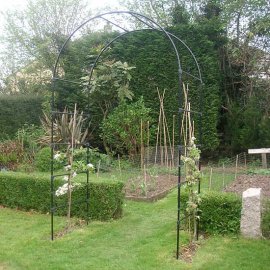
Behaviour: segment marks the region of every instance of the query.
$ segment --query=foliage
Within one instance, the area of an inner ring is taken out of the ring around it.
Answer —
[[[46,177],[42,177],[32,176],[28,174],[16,173],[6,173],[0,173],[0,204],[7,207],[16,208],[23,210],[34,210],[42,213],[46,213],[50,212],[50,180]],[[123,195],[122,191],[123,187],[123,184],[119,182],[109,183],[104,183],[90,183],[89,188],[91,192],[90,201],[90,209],[89,211],[91,219],[108,220],[121,217],[122,213]],[[71,211],[72,216],[86,218],[86,185],[82,185],[73,191],[73,198],[74,204]],[[67,196],[65,195],[55,198],[56,207],[67,203]],[[67,210],[63,207],[59,207],[57,213],[59,215],[66,215]],[[56,190],[61,185],[62,181],[56,178],[54,182]]]
[[[200,218],[200,209],[199,209],[201,202],[201,198],[199,194],[195,190],[201,178],[201,174],[199,170],[198,163],[200,159],[200,150],[196,147],[195,143],[195,139],[193,136],[188,143],[187,152],[186,156],[181,156],[185,170],[185,188],[188,193],[188,200],[186,203],[186,211],[188,218],[189,231],[191,234],[191,225],[193,228],[193,238],[191,235],[191,239],[195,240],[197,233],[197,222]]]
[[[83,112],[78,112],[76,108],[76,103],[74,112],[71,112],[65,108],[63,112],[59,112],[53,119],[53,125],[54,131],[53,133],[54,137],[53,139],[55,143],[66,143],[70,146],[76,144],[83,143],[85,140],[88,132],[88,128],[84,132],[82,131],[86,121],[86,118],[84,118]],[[51,141],[51,132],[52,120],[49,116],[44,113],[44,117],[41,121],[45,134],[39,141],[44,144],[49,144]]]
[[[37,153],[35,157],[35,166],[39,171],[44,172],[49,172],[51,168],[51,148],[49,147],[45,147],[41,149],[37,152]],[[55,162],[54,161],[55,169],[59,169],[62,167],[60,161],[59,163]]]
[[[263,236],[269,239],[270,239],[270,200],[265,199],[263,203],[263,207],[262,220],[262,232]]]
[[[104,139],[110,146],[111,150],[116,151],[121,154],[128,153],[129,157],[134,158],[140,151],[141,144],[141,140],[142,140],[145,145],[147,142],[148,131],[147,133],[148,122],[152,120],[149,115],[150,109],[146,108],[144,104],[143,97],[136,102],[130,104],[122,102],[103,122],[102,127],[102,135]],[[141,138],[141,131],[143,137]]]
[[[256,174],[259,175],[270,175],[270,169],[257,169],[254,167],[253,169],[251,166],[250,170],[249,168],[247,173],[249,174],[256,175]],[[259,166],[261,166],[261,160],[259,163]]]
[[[3,39],[6,51],[5,57],[1,60],[7,63],[7,73],[10,73],[28,65],[29,63],[34,62],[38,70],[42,70],[41,74],[35,74],[36,81],[43,85],[42,76],[45,70],[51,74],[52,69],[55,62],[55,58],[59,51],[65,38],[75,30],[91,14],[87,6],[87,2],[83,0],[70,0],[66,1],[50,0],[39,0],[37,1],[29,0],[27,4],[23,10],[7,11],[5,14],[5,30]],[[18,54],[21,57],[13,57]],[[54,18],[62,18],[57,20]]]
[[[39,118],[42,114],[42,105],[43,99],[41,96],[31,95],[25,95],[18,94],[14,95],[0,95],[0,140],[6,139],[10,138],[11,139],[15,138],[18,130],[23,127],[24,124],[39,126],[40,124],[40,120]]]
[[[24,161],[32,163],[36,153],[37,152],[39,148],[38,144],[38,140],[43,134],[44,133],[42,128],[34,125],[32,124],[26,124],[19,129],[18,130],[16,134],[17,139],[20,143],[24,152]]]
[[[202,200],[200,206],[201,213],[200,218],[200,229],[205,232],[213,234],[237,234],[240,232],[241,204],[241,198],[234,194],[214,192],[208,192],[201,195]],[[182,198],[184,204],[188,199],[188,194],[183,194]]]
[[[173,115],[177,115],[179,96],[178,88],[177,69],[174,53],[170,45],[160,33],[144,31],[134,33],[117,42],[113,47],[111,51],[113,57],[126,61],[132,65],[136,66],[136,69],[132,70],[132,78],[130,86],[134,93],[134,99],[137,100],[143,95],[146,106],[151,109],[151,115],[158,123],[159,105],[159,101],[156,89],[166,89],[166,95],[164,101],[164,108],[167,116],[171,116],[167,120],[170,134],[172,131],[172,122]],[[184,41],[190,46],[196,56],[202,70],[202,76],[205,84],[201,89],[197,81],[183,74],[183,81],[189,84],[190,92],[190,101],[193,106],[193,110],[203,112],[202,124],[203,140],[203,149],[213,150],[216,149],[219,143],[217,133],[217,127],[220,104],[220,90],[221,76],[218,69],[219,61],[216,46],[213,41],[209,41],[207,29],[202,24],[180,25],[167,29],[178,37],[185,37]],[[175,44],[181,53],[181,64],[184,70],[187,66],[190,73],[198,75],[194,61],[187,50],[178,42]],[[198,128],[200,119],[198,115],[194,115],[195,126]],[[175,140],[179,139],[176,132]],[[200,99],[200,90],[202,90],[202,94]],[[196,46],[199,42],[200,47]]]
[[[19,162],[21,162],[23,158],[23,151],[22,146],[18,141],[14,140],[6,140],[8,141],[1,142],[0,145],[0,169],[14,169],[18,166]]]
[[[91,161],[91,162],[96,169],[97,170],[104,172],[109,171],[112,166],[114,165],[113,162],[112,158],[109,156],[100,152],[97,148],[89,148],[89,157]],[[76,149],[74,149],[74,157],[73,155],[74,161],[86,161],[87,159],[87,151],[86,149],[81,147],[82,148]]]

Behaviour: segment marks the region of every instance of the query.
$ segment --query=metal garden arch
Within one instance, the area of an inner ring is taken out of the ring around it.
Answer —
[[[94,69],[98,63],[99,59],[109,46],[120,38],[126,35],[141,31],[157,31],[164,35],[170,43],[175,54],[178,70],[177,72],[178,76],[178,93],[179,97],[178,118],[178,123],[180,122],[181,114],[186,111],[182,106],[181,93],[182,95],[182,76],[185,74],[196,80],[200,83],[200,94],[202,91],[202,78],[200,68],[196,57],[186,43],[178,37],[164,29],[161,25],[149,18],[139,13],[128,11],[113,11],[97,15],[87,20],[74,30],[69,36],[64,43],[58,54],[53,71],[51,101],[51,179],[51,239],[54,240],[54,214],[57,210],[55,203],[55,195],[54,180],[60,175],[54,174],[54,147],[58,144],[54,140],[54,128],[53,123],[57,114],[63,114],[64,112],[57,111],[55,99],[56,85],[56,81],[61,81],[78,84],[78,82],[70,81],[64,79],[59,76],[58,73],[60,59],[69,42],[76,33],[83,27],[90,22],[99,19],[103,20],[123,31],[119,35],[114,38],[106,45],[102,49],[96,58],[93,65],[91,67],[89,78],[89,85],[87,94],[88,98],[88,113],[86,114],[89,118],[90,113],[89,111],[90,89],[90,84]],[[176,243],[176,258],[179,259],[179,243],[180,221],[180,193],[182,181],[181,180],[181,168],[180,163],[181,159],[181,150],[186,146],[181,144],[180,131],[181,128],[179,123],[179,130],[178,160],[177,207],[177,223],[176,230],[177,228]],[[185,49],[189,52],[196,66],[198,75],[194,75],[182,69],[180,56],[175,42],[180,42]],[[128,30],[121,26],[110,18],[111,15],[127,15],[138,21],[147,28],[137,29],[139,30]],[[87,204],[87,217],[89,213],[89,204],[90,192],[88,182],[89,184],[89,173],[86,171],[87,185],[87,191],[85,203]],[[191,113],[196,113],[200,115],[199,128],[199,140],[200,146],[202,139],[201,123],[202,116],[201,109],[202,111],[201,96],[200,98],[200,107],[199,112],[191,111]],[[89,151],[90,143],[83,144],[87,149],[87,162],[89,162]],[[200,192],[200,182],[198,185],[198,192]]]

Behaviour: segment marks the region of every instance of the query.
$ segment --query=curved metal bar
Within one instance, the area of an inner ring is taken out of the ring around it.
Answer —
[[[96,58],[92,66],[89,77],[89,84],[90,84],[92,77],[94,68],[95,68],[100,58],[104,52],[105,51],[110,47],[110,45],[120,38],[132,33],[139,32],[147,30],[154,31],[159,31],[160,33],[160,30],[156,29],[151,29],[145,28],[143,29],[139,29],[126,32],[123,33],[119,35],[113,39],[108,43],[104,46]],[[196,64],[199,75],[199,77],[197,77],[189,73],[182,70],[182,73],[184,73],[200,81],[201,84],[202,82],[202,81],[200,69],[197,61],[195,56],[190,49],[185,43],[185,42],[180,39],[176,36],[172,34],[169,32],[167,32],[168,34],[176,39],[184,45],[188,50],[192,56]]]
[[[181,69],[181,64],[178,52],[176,47],[172,39],[168,34],[164,28],[162,26],[151,19],[141,14],[135,12],[127,11],[111,11],[113,12],[108,12],[101,14],[95,16],[90,18],[83,23],[74,30],[68,37],[61,48],[58,54],[54,68],[53,73],[53,77],[57,76],[56,75],[57,68],[60,58],[61,55],[68,43],[77,31],[81,29],[84,26],[91,21],[95,19],[102,18],[106,15],[119,14],[126,14],[130,15],[134,17],[137,16],[137,17],[141,17],[151,22],[159,28],[169,39],[175,51],[177,59],[179,66],[180,71]],[[152,27],[151,27],[151,28],[155,29]]]

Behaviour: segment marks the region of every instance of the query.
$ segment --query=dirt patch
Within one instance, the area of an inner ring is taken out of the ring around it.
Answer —
[[[181,246],[180,257],[183,261],[190,263],[192,262],[192,259],[195,254],[197,249],[198,249],[199,245],[199,243],[192,242],[187,245],[183,246]]]
[[[262,193],[264,197],[270,197],[270,176],[260,175],[239,175],[236,180],[229,185],[223,190],[226,192],[234,192],[240,195],[247,189],[250,188],[260,188],[262,189]]]
[[[177,186],[178,177],[174,175],[162,175],[154,176],[147,175],[143,176],[139,176],[128,181],[125,187],[125,192],[126,198],[138,201],[154,201],[162,198],[166,196],[170,190]]]

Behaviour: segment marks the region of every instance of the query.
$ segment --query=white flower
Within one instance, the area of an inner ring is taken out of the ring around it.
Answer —
[[[59,160],[61,158],[61,154],[60,153],[56,153],[54,156],[54,157],[55,160]]]
[[[192,143],[193,142],[197,139],[193,136],[192,138],[191,138]]]
[[[63,178],[64,181],[68,181],[69,178],[68,175],[65,175]]]
[[[72,177],[76,177],[77,175],[78,174],[74,171],[72,175]]]
[[[65,185],[59,187],[56,191],[55,194],[56,196],[60,196],[66,194],[68,190],[68,186],[69,188],[70,187],[71,191],[74,186],[71,185],[69,186],[68,183],[63,184]]]
[[[87,167],[90,169],[94,169],[94,165],[90,163],[86,165],[88,166]]]
[[[65,165],[65,170],[67,171],[71,170],[71,165],[67,165],[66,167]]]

